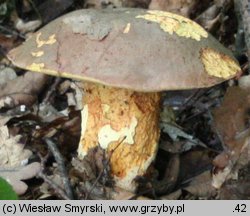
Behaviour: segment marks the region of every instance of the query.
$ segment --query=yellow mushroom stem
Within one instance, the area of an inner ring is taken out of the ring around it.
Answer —
[[[79,158],[83,159],[92,149],[98,146],[105,150],[110,157],[110,161],[111,173],[117,185],[123,188],[131,191],[135,190],[136,186],[134,180],[136,176],[144,175],[147,169],[156,156],[157,149],[160,131],[158,126],[160,109],[160,93],[141,93],[130,90],[110,87],[93,83],[84,83],[85,92],[83,98],[83,102],[84,106],[82,112],[82,132],[78,152]]]

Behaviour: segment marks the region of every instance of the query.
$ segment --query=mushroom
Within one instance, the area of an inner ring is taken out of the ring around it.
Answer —
[[[110,157],[111,173],[117,185],[132,192],[136,188],[135,177],[144,175],[148,167],[154,160],[157,151],[160,132],[158,125],[161,101],[161,92],[165,90],[189,89],[209,87],[234,77],[242,70],[230,51],[225,48],[214,38],[200,26],[194,22],[181,16],[167,12],[138,9],[113,9],[95,10],[89,9],[74,11],[55,20],[41,29],[20,46],[9,52],[8,57],[14,65],[31,71],[80,80],[84,90],[81,129],[81,136],[78,151],[79,158],[84,159],[94,148],[101,147]]]

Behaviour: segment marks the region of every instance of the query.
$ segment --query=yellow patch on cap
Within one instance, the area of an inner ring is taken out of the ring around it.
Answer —
[[[94,82],[98,82],[98,80],[91,78],[87,77],[87,78],[81,75],[75,75],[72,73],[67,72],[58,70],[51,69],[46,67],[44,63],[33,63],[25,67],[26,70],[28,70],[32,71],[46,74],[56,76],[68,78],[73,79],[87,81]]]
[[[35,52],[31,52],[31,55],[35,57],[42,57],[40,56],[44,55],[44,51],[39,51]]]
[[[135,16],[137,17],[135,18],[142,18],[146,20],[154,22],[159,23],[161,29],[170,34],[176,33],[178,36],[183,37],[194,39],[198,41],[203,37],[206,38],[208,37],[208,34],[201,26],[189,19],[179,15],[167,12],[160,11],[154,10],[156,11],[150,11],[150,10],[146,12],[149,14]]]
[[[217,77],[226,79],[234,75],[238,72],[242,70],[241,69],[238,63],[234,60],[228,56],[218,52],[210,48],[203,48],[201,51],[201,56],[200,54],[201,59],[206,71],[209,75]]]
[[[27,68],[28,70],[37,72],[41,72],[45,66],[45,64],[43,63],[32,63],[31,65],[27,66]]]
[[[55,76],[59,76],[71,78],[74,78],[74,76],[68,73],[64,72],[60,72],[52,69],[46,68],[44,63],[33,63],[29,65],[26,68],[26,69],[31,71],[43,73]]]
[[[123,33],[127,34],[130,30],[131,25],[132,24],[128,23],[125,28],[123,32]]]
[[[44,63],[33,63],[29,65],[26,68],[26,69],[31,71],[43,73],[56,76],[62,76],[60,75],[67,77],[71,77],[66,73],[61,72],[63,73],[61,73],[55,70],[46,68]]]
[[[43,46],[44,45],[51,45],[55,43],[56,42],[55,35],[56,34],[54,34],[50,36],[49,37],[47,40],[42,40],[40,39],[41,35],[41,32],[40,32],[36,35],[36,39],[37,47],[39,48]]]

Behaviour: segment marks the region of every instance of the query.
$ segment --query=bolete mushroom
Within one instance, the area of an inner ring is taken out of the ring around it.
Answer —
[[[11,51],[8,55],[13,64],[21,68],[37,72],[80,80],[82,80],[84,89],[82,117],[82,129],[78,152],[79,157],[83,158],[89,154],[90,150],[98,146],[110,154],[111,171],[117,185],[128,190],[133,190],[137,187],[134,181],[136,176],[145,174],[147,169],[154,159],[156,154],[160,132],[158,125],[160,106],[160,92],[164,90],[173,90],[209,87],[229,79],[237,75],[241,69],[230,51],[225,48],[199,25],[188,19],[178,15],[166,12],[140,9],[113,9],[95,10],[89,9],[74,11],[55,20],[41,29],[20,46]]]

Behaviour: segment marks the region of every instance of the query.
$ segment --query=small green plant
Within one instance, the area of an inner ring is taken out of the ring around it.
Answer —
[[[7,181],[0,177],[0,200],[17,200],[18,198],[17,194],[15,192],[12,187]]]

